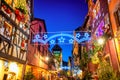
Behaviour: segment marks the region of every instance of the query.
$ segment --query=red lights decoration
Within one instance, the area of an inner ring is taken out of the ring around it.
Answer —
[[[11,14],[11,10],[8,8],[4,11],[6,11],[6,13]]]
[[[24,22],[25,20],[24,14],[23,14],[17,9],[16,8],[15,13],[16,17],[18,21],[20,21]]]
[[[17,8],[15,11],[16,16],[17,15],[19,14],[19,10]]]
[[[21,18],[20,13],[18,9],[17,10],[16,8],[15,13],[17,20],[19,20],[20,22]]]
[[[11,14],[11,10],[4,5],[2,5],[2,7],[7,14]]]
[[[25,40],[24,39],[21,43],[21,47],[24,48],[25,44]]]
[[[21,21],[24,22],[25,21],[25,17],[23,13],[21,16]]]
[[[4,9],[6,9],[8,8],[4,5],[2,5],[3,10]]]

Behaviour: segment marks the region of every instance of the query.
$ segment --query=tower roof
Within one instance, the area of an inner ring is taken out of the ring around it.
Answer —
[[[52,49],[52,51],[58,50],[61,51],[62,49],[57,43]]]

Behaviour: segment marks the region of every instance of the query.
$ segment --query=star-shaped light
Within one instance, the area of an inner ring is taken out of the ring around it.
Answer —
[[[45,39],[49,38],[48,37],[45,33],[43,37],[45,38],[43,39]]]
[[[36,34],[34,38],[36,39],[40,39],[40,35],[38,34]]]
[[[41,35],[37,34],[33,37],[35,38],[31,41],[34,42],[38,42],[40,40],[40,36]]]
[[[88,35],[90,34],[86,33],[83,35],[87,38],[90,36]]]
[[[80,33],[77,33],[76,36],[76,38],[79,38],[81,36]]]
[[[70,43],[72,44],[74,40],[72,39],[70,39],[69,42]]]
[[[64,43],[65,38],[62,37],[58,39],[60,43]]]
[[[51,44],[55,44],[55,40],[51,40],[50,43]]]

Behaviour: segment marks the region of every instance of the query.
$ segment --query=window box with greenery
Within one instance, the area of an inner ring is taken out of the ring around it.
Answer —
[[[18,6],[15,8],[21,12],[21,13],[26,14],[27,14],[27,10],[25,6],[20,6],[22,5]]]
[[[2,10],[6,12],[7,14],[11,14],[13,11],[12,7],[6,2],[7,1],[2,0],[1,4],[2,2]]]
[[[28,12],[27,9],[27,5],[26,0],[18,0],[16,5],[15,8],[15,14],[18,21],[26,22],[25,21],[26,18],[25,18]]]

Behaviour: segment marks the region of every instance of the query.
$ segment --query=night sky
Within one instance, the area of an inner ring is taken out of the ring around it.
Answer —
[[[45,20],[46,28],[47,28],[47,32],[69,31],[71,31],[75,30],[75,29],[83,24],[86,14],[87,16],[88,9],[87,2],[86,4],[85,0],[34,0],[34,17],[37,18],[43,19]],[[68,61],[68,56],[71,56],[72,46],[73,45],[60,45],[63,50],[63,60]]]

